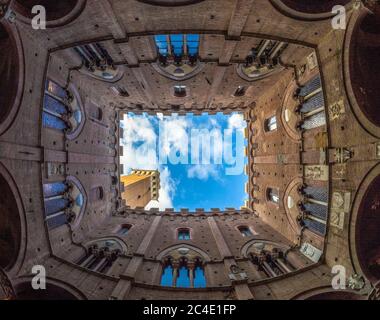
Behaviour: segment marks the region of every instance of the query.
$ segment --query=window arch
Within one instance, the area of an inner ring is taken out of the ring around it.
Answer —
[[[69,177],[64,181],[43,184],[45,220],[49,229],[55,229],[65,224],[69,224],[73,227],[78,225],[83,214],[86,204],[86,198],[83,187],[77,179],[73,177]]]
[[[158,73],[171,79],[179,81],[188,79],[199,73],[204,66],[204,64],[199,61],[199,52],[200,34],[174,34],[168,35],[162,34],[160,35],[155,35],[154,39],[157,49],[158,62],[152,64],[153,67]]]
[[[270,278],[280,276],[296,270],[292,263],[287,259],[287,251],[290,248],[284,245],[268,241],[262,241],[256,240],[249,243],[243,248],[243,255],[249,258],[251,262],[257,269],[262,276]]]
[[[124,73],[120,66],[115,66],[113,59],[103,45],[99,43],[91,43],[84,45],[75,47],[73,49],[76,53],[81,59],[83,64],[81,71],[99,80],[110,82],[115,82],[121,79]]]
[[[72,139],[76,137],[79,133],[84,124],[84,113],[80,98],[73,86],[70,86],[70,89],[66,89],[51,80],[47,80],[45,90],[42,118],[43,127],[60,131],[66,134],[67,138]]]
[[[168,256],[163,263],[163,270],[160,285],[164,286],[168,286],[182,288],[202,288],[206,287],[206,280],[203,263],[199,257],[189,261],[186,257],[181,257],[178,259],[174,259]]]
[[[280,62],[281,53],[286,49],[287,45],[286,43],[273,40],[264,39],[255,47],[251,49],[245,59],[245,62],[237,65],[237,72],[240,77],[247,81],[255,81],[263,79],[276,73],[284,69]]]
[[[162,271],[160,285],[165,286],[178,287],[197,288],[206,287],[207,280],[205,274],[205,267],[210,259],[207,254],[195,247],[187,245],[178,245],[167,249],[160,253],[156,258],[161,261],[162,267]]]
[[[276,115],[275,115],[265,120],[264,124],[264,128],[265,132],[269,132],[276,131],[277,129],[277,119]]]
[[[93,241],[92,241],[86,245],[86,253],[76,262],[80,266],[99,273],[107,274],[113,265],[120,255],[126,254],[127,250],[126,245],[119,240],[115,238],[105,238]]]

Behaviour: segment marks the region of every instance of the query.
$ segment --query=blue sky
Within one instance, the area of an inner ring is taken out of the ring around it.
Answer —
[[[243,138],[243,133],[246,123],[241,114],[224,115],[220,113],[213,115],[204,114],[199,116],[191,114],[185,116],[173,115],[169,116],[140,114],[127,113],[121,123],[124,133],[121,144],[124,148],[121,162],[124,166],[124,174],[128,174],[131,169],[158,169],[160,173],[161,186],[159,200],[150,202],[146,208],[157,207],[161,210],[168,208],[180,209],[187,208],[193,211],[197,208],[203,208],[207,210],[214,208],[223,209],[227,207],[240,208],[248,197],[244,189],[247,177],[244,173],[244,166],[247,160],[244,156],[244,147],[247,143]],[[198,141],[200,146],[193,142]]]

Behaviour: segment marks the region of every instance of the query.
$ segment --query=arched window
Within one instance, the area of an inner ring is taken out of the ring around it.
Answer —
[[[77,97],[67,90],[50,80],[47,80],[45,90],[44,103],[43,107],[42,122],[44,127],[64,132],[65,134],[72,135],[80,127],[83,120],[83,116],[80,103]]]
[[[279,190],[274,188],[268,188],[267,191],[267,200],[273,203],[278,204],[279,204],[280,199],[279,196]]]
[[[86,254],[76,263],[80,266],[91,270],[97,272],[107,274],[119,256],[126,253],[126,247],[119,241],[115,239],[101,239],[89,243],[86,247]]]
[[[253,236],[253,234],[249,227],[247,226],[238,226],[238,229],[243,237],[249,237]]]
[[[89,75],[97,79],[102,80],[109,82],[113,82],[117,81],[122,77],[123,73],[120,67],[115,66],[112,58],[106,49],[99,43],[93,43],[75,47],[74,50],[79,56],[82,60],[84,68],[80,69]]]
[[[264,124],[264,128],[266,132],[271,132],[277,130],[277,119],[275,115],[265,120]]]
[[[264,277],[276,277],[296,270],[296,268],[290,263],[286,257],[285,253],[287,249],[282,245],[270,242],[262,241],[256,241],[251,244],[250,243],[248,247],[245,254],[251,260],[252,264],[256,266],[260,274]]]
[[[204,272],[203,263],[198,257],[191,261],[184,257],[177,259],[173,259],[172,257],[168,257],[165,261],[163,265],[163,273],[162,273],[160,285],[165,286],[177,287],[182,288],[202,288],[206,287],[206,278]]]
[[[117,233],[119,235],[127,235],[132,226],[133,225],[127,224],[122,224]]]
[[[180,228],[182,229],[178,229],[177,234],[177,239],[180,240],[189,240],[191,239],[190,234],[190,230],[186,228]]]
[[[73,180],[69,179],[61,182],[48,183],[43,185],[45,216],[45,220],[49,229],[53,229],[68,223],[72,225],[77,222],[83,212],[85,203],[85,199],[82,191],[82,187],[78,185],[79,184]]]
[[[192,288],[197,287],[206,287],[205,267],[207,262],[210,261],[209,257],[199,249],[189,245],[178,245],[167,249],[157,256],[157,259],[161,261],[162,265],[162,274],[160,282],[161,286],[184,287]]]
[[[156,71],[165,76],[173,80],[185,80],[197,74],[203,68],[204,64],[200,62],[198,58],[199,54],[199,48],[200,36],[197,34],[173,34],[171,35],[157,35],[153,38],[156,44],[158,56],[158,62],[151,65],[156,69]]]

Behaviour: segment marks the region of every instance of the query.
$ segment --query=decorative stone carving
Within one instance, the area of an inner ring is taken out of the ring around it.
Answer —
[[[247,274],[240,269],[237,265],[232,265],[230,268],[231,273],[229,273],[229,277],[231,281],[243,281],[248,279],[248,278]]]
[[[330,121],[332,121],[340,118],[345,112],[344,101],[342,100],[339,101],[329,106],[328,110],[329,112]]]
[[[376,144],[376,158],[380,159],[380,142],[379,142],[377,143]]]
[[[324,165],[309,165],[305,166],[305,178],[308,179],[322,181],[328,181],[328,166]]]
[[[330,225],[335,227],[343,231],[344,225],[345,214],[349,213],[350,207],[351,193],[346,191],[335,191],[332,196],[332,200],[330,220]]]
[[[337,164],[333,166],[332,175],[332,179],[337,180],[342,180],[346,179],[346,165],[345,163],[343,164]]]
[[[348,283],[347,283],[349,288],[354,290],[358,290],[358,291],[363,289],[364,288],[366,284],[364,279],[363,276],[362,276],[355,274],[349,277],[351,278],[348,279]]]
[[[308,258],[314,262],[317,263],[322,255],[322,251],[310,244],[306,242],[304,242],[301,247],[300,250],[301,253]]]
[[[345,163],[353,157],[354,153],[355,152],[347,148],[336,148],[334,151],[334,161],[337,163]]]
[[[47,173],[47,177],[48,177],[56,175],[65,175],[66,171],[66,168],[64,163],[54,163],[48,162],[46,167]]]

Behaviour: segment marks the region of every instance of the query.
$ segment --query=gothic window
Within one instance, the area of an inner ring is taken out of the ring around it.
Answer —
[[[77,184],[79,183],[69,179],[65,181],[60,182],[48,183],[43,185],[45,216],[45,220],[49,229],[53,229],[68,223],[73,225],[83,213],[85,200],[82,191],[82,187]]]
[[[199,288],[206,287],[206,281],[205,270],[206,262],[210,260],[207,255],[195,247],[178,245],[171,249],[166,249],[165,251],[158,255],[158,259],[162,262],[162,271],[160,285],[165,286],[189,288]]]
[[[262,276],[272,278],[270,277],[275,277],[294,271],[295,269],[291,263],[288,260],[285,254],[286,250],[285,246],[274,243],[268,242],[260,242],[254,241],[248,248],[246,254],[253,264],[257,269]]]
[[[125,224],[121,225],[121,226],[117,233],[119,235],[127,235],[132,226],[129,224]]]
[[[96,272],[107,274],[119,256],[126,253],[126,248],[122,243],[115,239],[100,239],[102,240],[97,240],[90,243],[86,246],[86,251],[85,255],[81,257],[77,263],[80,266]]]
[[[250,229],[249,227],[245,226],[239,226],[238,229],[243,237],[249,237],[253,236],[253,234]]]
[[[160,285],[164,286],[168,286],[182,288],[202,288],[206,287],[206,279],[202,262],[198,257],[194,261],[190,261],[184,257],[179,258],[178,260],[174,260],[173,258],[169,257],[165,261],[162,274],[161,279]]]
[[[158,56],[158,62],[153,64],[153,67],[161,74],[174,80],[184,80],[193,76],[199,72],[203,66],[199,61],[198,57],[199,53],[199,48],[200,36],[197,34],[175,34],[171,35],[157,35],[153,38],[156,44]]]
[[[279,190],[274,188],[268,188],[267,191],[267,200],[273,203],[278,204],[279,204],[280,199],[279,196]]]
[[[47,80],[45,90],[42,119],[42,122],[44,127],[64,132],[69,135],[72,135],[80,126],[83,120],[83,114],[77,97],[67,90],[50,80]]]
[[[183,229],[178,229],[178,233],[177,236],[178,240],[189,240],[191,239],[190,234],[190,230],[186,228],[181,228]]]
[[[79,56],[82,60],[84,68],[81,70],[89,75],[97,79],[102,80],[109,82],[114,82],[120,79],[123,74],[121,69],[114,65],[114,61],[106,49],[99,43],[91,43],[91,44],[79,46],[75,47],[74,50]]]
[[[264,124],[264,128],[266,132],[271,132],[277,130],[277,119],[275,115],[265,120]]]
[[[237,68],[237,72],[240,77],[247,81],[254,81],[265,78],[278,72],[284,69],[280,62],[280,58],[282,53],[286,49],[287,45],[286,43],[272,40],[262,40],[257,46],[252,48],[246,57],[245,62],[238,65]]]

